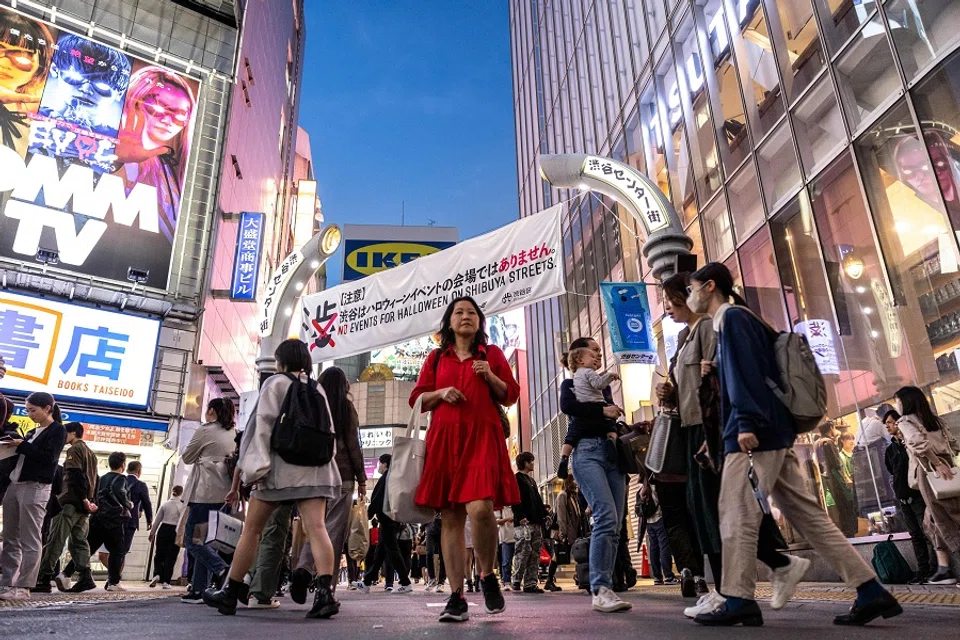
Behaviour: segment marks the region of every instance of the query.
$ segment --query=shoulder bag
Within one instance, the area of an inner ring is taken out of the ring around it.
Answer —
[[[960,497],[960,470],[955,463],[957,454],[953,449],[949,432],[943,427],[944,431],[943,435],[950,456],[940,455],[940,460],[953,469],[954,476],[948,479],[940,475],[935,468],[930,470],[919,458],[918,462],[923,469],[931,489],[936,499],[941,500]]]
[[[426,440],[419,437],[423,395],[415,401],[405,435],[396,437],[393,446],[391,466],[386,479],[384,513],[390,518],[397,522],[418,524],[432,522],[435,516],[435,509],[418,506],[415,502],[415,496],[424,470],[426,453]]]

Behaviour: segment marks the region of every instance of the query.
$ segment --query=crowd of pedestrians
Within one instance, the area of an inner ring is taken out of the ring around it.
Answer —
[[[181,602],[208,605],[229,616],[240,607],[276,609],[283,589],[300,605],[314,594],[307,618],[328,619],[340,613],[337,585],[366,594],[382,582],[394,595],[410,594],[421,580],[427,593],[450,594],[438,620],[464,623],[471,614],[464,593],[480,592],[487,615],[506,611],[505,591],[535,594],[562,590],[555,580],[558,563],[578,554],[578,586],[588,591],[594,612],[626,612],[633,605],[619,594],[637,582],[627,548],[627,474],[621,437],[630,433],[610,388],[619,377],[604,369],[601,345],[589,336],[573,340],[561,363],[572,375],[560,385],[560,407],[569,419],[557,474],[564,484],[553,505],[546,503],[534,476],[536,457],[526,451],[509,460],[500,409],[517,402],[520,388],[501,350],[488,342],[484,313],[472,298],[458,298],[446,308],[439,330],[439,347],[427,357],[409,403],[433,414],[414,503],[436,515],[424,524],[396,523],[386,502],[393,458],[381,455],[369,504],[357,413],[344,372],[333,366],[314,381],[308,346],[293,338],[276,349],[277,374],[265,378],[250,422],[238,431],[233,403],[222,397],[209,402],[203,423],[182,450],[181,462],[192,466],[187,480],[154,513],[140,463],[117,451],[109,456],[110,471],[98,477],[96,456],[84,442],[82,423],[63,424],[55,398],[39,391],[26,398],[26,412],[37,426],[25,436],[5,427],[0,446],[13,453],[0,460],[4,542],[0,554],[0,599],[28,599],[31,592],[94,590],[90,553],[106,549],[107,591],[121,590],[124,562],[143,517],[155,550],[151,587],[169,588],[176,578],[180,548],[187,549],[189,587]],[[794,445],[799,428],[790,408],[765,380],[782,380],[775,351],[775,334],[736,294],[728,268],[713,262],[691,275],[675,275],[663,283],[666,314],[684,326],[665,381],[655,391],[671,428],[672,456],[655,474],[641,468],[637,510],[647,534],[654,584],[679,585],[684,596],[701,596],[682,613],[705,626],[762,625],[764,616],[756,600],[757,559],[770,567],[774,610],[785,607],[812,563],[782,552],[787,546],[769,509],[769,500],[858,595],[850,611],[833,619],[838,625],[860,625],[901,614],[902,607],[847,541],[846,516],[827,512],[807,490]],[[921,390],[905,386],[882,417],[892,439],[884,455],[918,561],[915,583],[954,584],[949,554],[960,551],[960,498],[938,499],[924,470],[950,479],[957,445]],[[816,445],[825,488],[834,507],[848,499],[842,449],[848,445],[827,422]],[[231,554],[208,544],[208,522],[220,511],[242,514],[242,531]],[[4,425],[13,411],[10,401],[0,398]],[[72,561],[59,567],[65,545]]]

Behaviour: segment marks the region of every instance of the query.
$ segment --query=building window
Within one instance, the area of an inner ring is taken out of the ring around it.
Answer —
[[[763,222],[765,218],[763,205],[760,195],[754,164],[751,160],[737,175],[731,179],[728,185],[728,192],[730,203],[730,210],[733,215],[734,226],[738,243],[752,234]]]
[[[761,183],[769,211],[775,211],[782,200],[784,202],[786,197],[794,195],[801,181],[791,132],[786,121],[783,121],[757,150],[757,162],[760,172]]]
[[[703,210],[702,215],[706,248],[706,258],[711,261],[721,261],[727,258],[733,250],[734,246],[732,229],[724,198],[722,194]]]
[[[235,174],[236,178],[242,180],[243,178],[238,159],[236,155],[231,154],[231,161]]]
[[[248,107],[252,106],[252,103],[247,82],[241,78],[241,89],[245,104]]]
[[[950,0],[889,0],[885,6],[887,21],[907,79],[913,79],[932,60],[938,55],[949,50],[960,38],[960,3]]]
[[[851,130],[855,130],[872,116],[901,86],[894,64],[893,57],[880,20],[879,15],[860,31],[837,61],[836,65],[837,79],[840,90],[840,101],[846,112]]]
[[[846,144],[846,136],[840,111],[830,77],[825,74],[798,104],[793,111],[793,119],[794,129],[803,167],[807,176],[815,174],[823,164],[834,156]]]
[[[806,89],[824,66],[824,58],[811,0],[776,0],[777,11],[784,41],[787,49],[786,56],[790,68],[784,72],[784,81],[788,97],[792,102]]]

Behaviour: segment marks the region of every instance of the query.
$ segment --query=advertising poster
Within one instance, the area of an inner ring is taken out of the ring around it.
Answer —
[[[343,282],[354,281],[408,263],[425,256],[433,254],[456,245],[458,238],[458,230],[452,227],[399,226],[385,225],[360,225],[348,224],[343,227],[344,259],[342,277]]]
[[[601,282],[600,286],[604,309],[606,313],[613,351],[620,364],[658,364],[659,360],[651,326],[651,315],[645,283],[619,283]]]
[[[86,403],[143,409],[147,407],[152,382],[161,321],[153,319],[4,292],[0,292],[0,354],[6,362],[7,374],[0,382],[2,392],[23,395],[45,390],[61,400],[69,399]]]
[[[460,296],[472,296],[488,317],[564,293],[560,220],[561,204],[485,235],[468,240],[442,252],[426,256],[388,271],[302,298],[300,314],[301,324],[300,336],[309,346],[314,362],[322,362],[371,351],[437,332],[445,309],[452,300]]]
[[[34,263],[38,249],[59,252],[57,268],[126,283],[129,268],[148,272],[147,287],[167,288],[173,243],[176,233],[197,105],[199,81],[136,58],[111,47],[0,7],[0,250],[1,256]]]

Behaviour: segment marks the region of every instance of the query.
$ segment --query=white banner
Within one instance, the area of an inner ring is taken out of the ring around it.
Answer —
[[[561,214],[563,205],[558,205],[492,232],[393,269],[302,298],[300,337],[309,345],[314,362],[322,362],[366,352],[437,332],[444,312],[450,301],[460,296],[472,296],[488,317],[565,293],[562,262]]]
[[[153,376],[160,325],[160,320],[4,292],[0,296],[0,354],[6,362],[7,374],[0,382],[0,389],[20,395],[45,390],[61,400],[68,399],[86,403],[142,408],[147,407]]]

